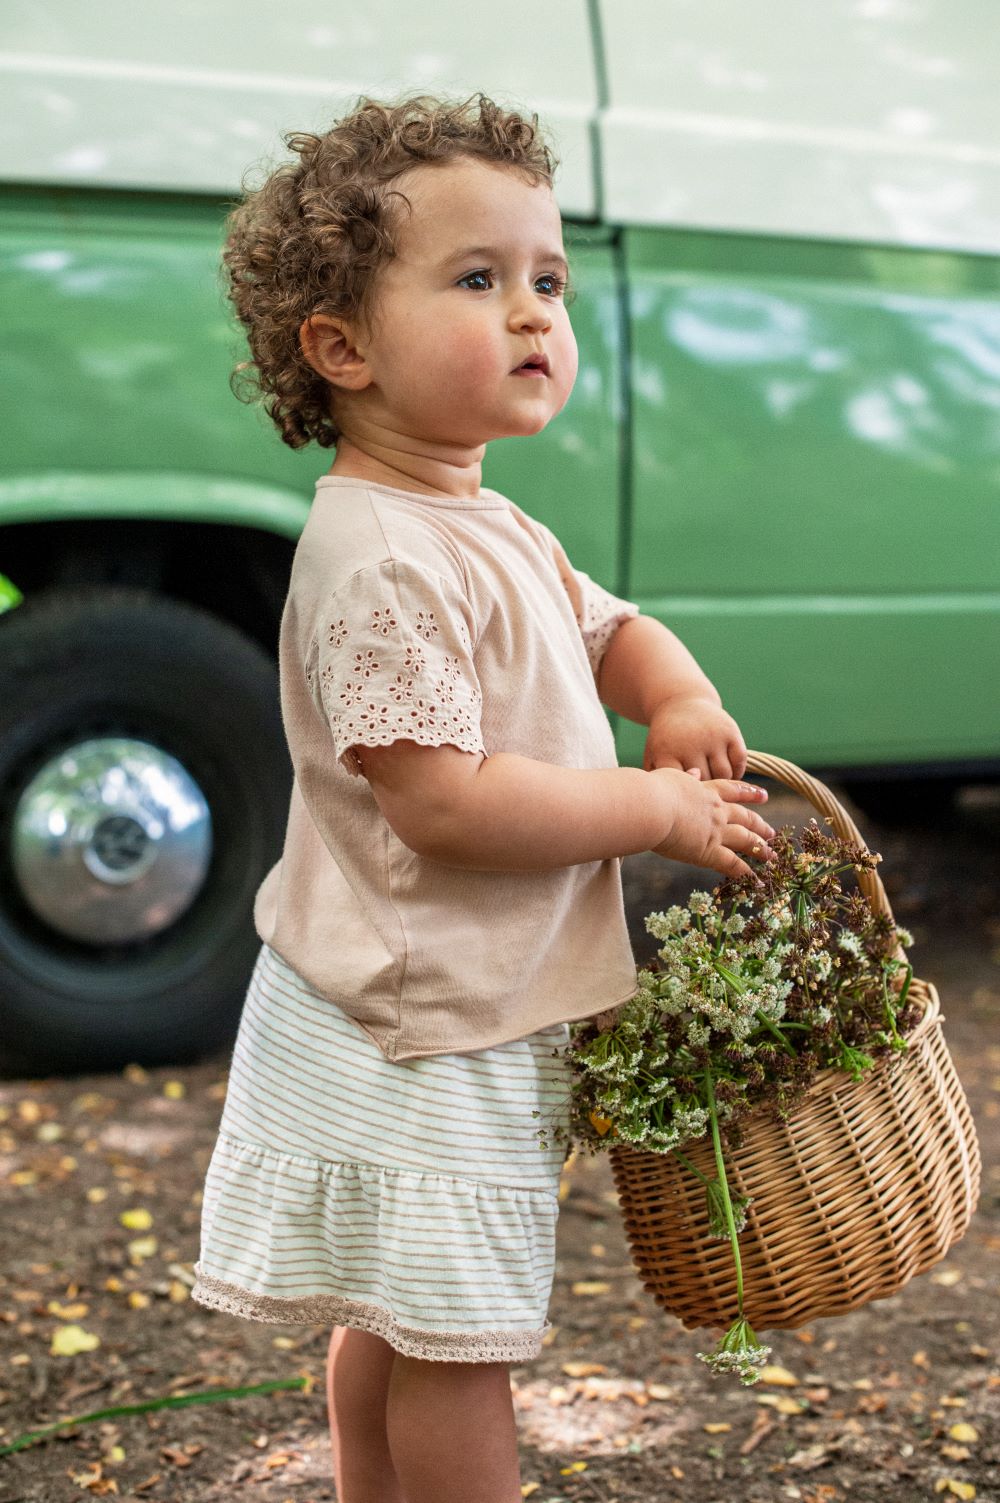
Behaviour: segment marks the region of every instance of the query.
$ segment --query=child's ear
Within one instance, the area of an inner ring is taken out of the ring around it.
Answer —
[[[333,385],[348,390],[360,390],[366,387],[372,379],[367,361],[354,342],[356,337],[350,322],[320,313],[315,313],[303,321],[299,331],[299,342],[304,357],[311,367]]]

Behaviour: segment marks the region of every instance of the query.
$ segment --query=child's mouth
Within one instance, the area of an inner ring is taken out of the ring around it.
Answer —
[[[548,357],[542,354],[537,354],[530,357],[510,373],[514,375],[534,377],[546,377],[550,374]]]

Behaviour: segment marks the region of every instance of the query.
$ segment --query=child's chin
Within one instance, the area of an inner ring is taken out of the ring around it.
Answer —
[[[542,413],[535,415],[525,413],[517,419],[512,419],[505,432],[504,436],[513,437],[521,437],[534,435],[542,431],[549,423],[553,414],[549,413]]]

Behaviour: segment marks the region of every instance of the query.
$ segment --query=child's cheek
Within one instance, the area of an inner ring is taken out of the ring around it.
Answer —
[[[471,329],[466,331],[457,331],[442,351],[444,358],[439,365],[440,377],[453,393],[468,395],[496,382],[506,356],[497,351],[483,335],[481,330]]]

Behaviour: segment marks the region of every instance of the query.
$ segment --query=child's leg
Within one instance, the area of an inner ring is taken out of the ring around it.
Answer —
[[[339,1503],[405,1503],[389,1451],[386,1432],[386,1403],[390,1376],[396,1354],[394,1349],[378,1335],[350,1327],[334,1327],[328,1352],[327,1371],[327,1397],[337,1499]]]
[[[386,1413],[389,1451],[407,1503],[522,1503],[516,1426],[508,1363],[445,1362],[413,1358],[397,1353],[392,1367]]]

